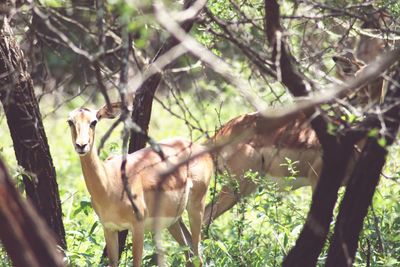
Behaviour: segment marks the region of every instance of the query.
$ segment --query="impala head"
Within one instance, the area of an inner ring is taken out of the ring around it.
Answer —
[[[343,80],[344,80],[355,77],[356,73],[360,70],[365,66],[365,63],[355,58],[355,57],[352,52],[348,52],[341,53],[343,54],[333,56],[332,59],[335,62],[336,66],[337,75]]]
[[[83,107],[73,110],[69,115],[67,121],[70,127],[72,137],[72,141],[76,151],[80,156],[84,156],[92,149],[95,135],[95,127],[97,123],[100,119],[107,118],[114,118],[118,115],[120,107],[120,103],[111,103],[112,110],[107,107],[107,104],[98,110]]]

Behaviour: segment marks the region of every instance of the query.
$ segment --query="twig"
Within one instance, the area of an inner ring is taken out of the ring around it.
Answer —
[[[370,267],[371,253],[371,243],[369,239],[367,238],[367,251],[366,260],[367,258],[366,263],[366,267]]]
[[[104,4],[103,0],[96,0],[97,10],[97,24],[99,37],[98,39],[99,51],[100,53],[104,52],[105,37],[104,32],[104,25],[103,20],[104,22],[104,17],[105,13]]]
[[[196,41],[196,40],[187,34],[179,25],[179,24],[171,19],[171,15],[166,11],[162,2],[158,1],[154,4],[155,10],[155,15],[160,24],[171,34],[180,41],[183,46],[192,54],[210,66],[211,66],[214,71],[218,73],[234,85],[251,105],[257,110],[262,110],[266,104],[262,101],[249,90],[247,82],[242,79],[240,74],[238,74],[225,62]]]
[[[373,217],[373,223],[377,236],[378,246],[379,252],[385,254],[385,250],[383,241],[379,225],[379,221],[377,215],[376,215],[373,203],[371,203],[371,210]]]
[[[358,75],[339,88],[335,85],[323,90],[317,90],[320,92],[313,95],[312,99],[305,99],[300,102],[277,109],[264,109],[254,97],[248,94],[248,87],[239,79],[233,76],[232,71],[228,65],[199,44],[182,30],[177,23],[172,22],[170,17],[161,4],[155,6],[156,12],[156,16],[162,25],[172,34],[192,53],[211,66],[216,71],[224,76],[229,77],[229,81],[235,85],[241,92],[245,94],[247,100],[260,110],[263,110],[263,116],[271,118],[290,116],[304,111],[312,109],[317,105],[331,101],[346,94],[353,89],[358,88],[374,80],[400,58],[400,48],[388,52],[363,69]],[[285,74],[282,78],[284,84],[297,96],[304,95],[308,90],[303,78],[291,68],[290,59],[281,41],[281,62],[281,67]],[[270,29],[279,29],[279,26],[272,25],[268,30],[267,34],[270,40],[274,40],[275,32]],[[269,18],[274,24],[273,18]]]
[[[269,75],[272,77],[276,77],[275,71],[271,69],[273,63],[261,57],[259,50],[257,52],[252,49],[249,43],[245,43],[237,38],[233,36],[232,31],[228,26],[226,21],[224,21],[214,15],[210,10],[206,8],[205,12],[209,18],[219,26],[225,34],[224,36],[218,33],[211,29],[208,30],[217,36],[222,37],[228,40],[237,46],[251,61],[261,72]]]
[[[107,92],[107,89],[102,79],[100,66],[98,61],[96,60],[93,64],[93,66],[95,70],[95,74],[99,88],[99,89],[102,94],[104,98],[108,108],[110,109],[112,108],[111,105],[110,99]]]
[[[76,46],[65,34],[55,27],[54,26],[50,21],[48,16],[41,11],[38,7],[34,6],[33,5],[32,11],[37,15],[43,20],[48,29],[58,36],[65,44],[67,44],[70,49],[77,54],[82,56],[91,61],[93,60],[93,56],[88,52]]]
[[[182,22],[186,21],[191,20],[197,16],[206,4],[207,2],[207,0],[196,0],[189,8],[182,10],[184,11],[177,12],[174,14],[173,15],[174,20],[179,21],[177,22]]]
[[[118,91],[120,95],[121,101],[121,111],[122,113],[120,119],[124,124],[124,128],[122,138],[122,155],[121,172],[121,176],[123,183],[124,187],[124,191],[127,195],[135,214],[136,218],[140,221],[143,219],[144,215],[139,210],[137,206],[134,201],[136,198],[136,194],[132,194],[128,184],[128,179],[126,173],[126,167],[128,147],[129,133],[129,128],[127,124],[127,120],[129,117],[129,111],[127,106],[126,97],[126,90],[128,77],[129,65],[128,66],[129,50],[130,38],[126,23],[122,27],[122,43],[123,49],[121,65],[120,76],[120,83],[118,87]]]
[[[110,136],[111,134],[114,130],[122,121],[122,116],[115,121],[113,123],[111,126],[107,131],[102,137],[99,144],[97,153],[100,154],[101,149],[103,148],[105,143]]]

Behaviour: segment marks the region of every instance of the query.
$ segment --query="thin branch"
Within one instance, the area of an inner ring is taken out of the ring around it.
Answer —
[[[180,41],[183,46],[191,53],[202,61],[210,66],[214,71],[218,73],[234,85],[251,105],[257,110],[261,110],[266,104],[253,94],[248,85],[241,77],[241,75],[237,73],[225,62],[196,41],[195,39],[188,35],[186,33],[179,25],[179,24],[172,20],[171,15],[166,10],[162,2],[157,1],[154,6],[155,8],[155,15],[160,24],[171,34]]]
[[[143,220],[144,216],[139,210],[137,206],[134,201],[136,198],[136,194],[133,194],[130,189],[128,183],[128,178],[126,172],[127,155],[128,151],[129,129],[127,122],[129,118],[129,110],[127,106],[126,96],[127,86],[129,67],[128,62],[130,45],[130,38],[126,23],[122,27],[122,43],[123,49],[121,65],[120,76],[120,83],[118,87],[118,91],[120,95],[122,107],[121,110],[122,113],[120,117],[124,124],[124,128],[122,138],[122,153],[121,174],[121,178],[123,182],[124,187],[124,191],[127,195],[133,209],[136,217],[139,221]]]
[[[194,2],[190,7],[179,12],[174,13],[173,16],[174,20],[178,21],[179,22],[184,22],[189,20],[193,20],[196,16],[197,17],[201,10],[203,9],[207,2],[207,0],[198,0]]]
[[[93,66],[95,70],[95,74],[99,88],[99,89],[105,100],[106,104],[110,110],[111,109],[112,109],[110,100],[109,96],[107,92],[107,89],[104,83],[102,78],[100,66],[98,61],[96,60],[93,64]]]
[[[210,10],[206,8],[205,12],[209,18],[217,24],[223,31],[226,35],[224,37],[237,46],[251,61],[260,71],[273,77],[277,77],[275,71],[270,68],[274,64],[268,60],[261,58],[259,51],[254,51],[248,43],[244,43],[237,38],[233,36],[232,30],[228,28],[227,22],[222,20],[215,16]],[[215,35],[222,36],[211,29],[209,30]]]
[[[104,17],[105,13],[104,2],[103,0],[96,0],[97,10],[97,23],[98,33],[99,37],[98,38],[99,51],[101,54],[104,50],[105,41],[104,26]]]
[[[92,61],[94,57],[88,52],[78,47],[62,32],[53,25],[50,21],[49,16],[43,13],[38,7],[34,6],[33,5],[32,11],[37,15],[43,20],[45,24],[48,28],[51,31],[59,37],[61,41],[68,45],[69,48],[75,53],[84,57],[90,61]]]

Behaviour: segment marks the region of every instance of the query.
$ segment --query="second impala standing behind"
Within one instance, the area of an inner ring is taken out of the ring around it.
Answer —
[[[253,180],[246,178],[245,173],[249,171],[257,172],[267,180],[275,182],[279,188],[297,188],[310,185],[315,188],[317,184],[322,167],[322,148],[314,131],[309,123],[310,119],[302,113],[294,120],[283,126],[267,132],[258,132],[239,142],[234,142],[218,150],[216,154],[218,160],[217,167],[219,171],[229,173],[228,178],[236,181],[239,189],[235,190],[230,182],[223,186],[213,202],[207,205],[203,223],[208,224],[234,206],[241,197],[246,197],[256,190],[258,185]],[[260,129],[265,122],[261,113],[255,112],[234,118],[221,127],[211,139],[210,145],[222,140],[233,140],[247,129]],[[366,65],[362,62],[356,59],[353,54],[349,52],[333,57],[339,78],[344,81],[357,76]],[[353,93],[346,96],[351,102],[364,108],[369,105],[376,103],[383,97],[383,87],[365,86],[360,88]],[[287,158],[296,163],[297,179],[283,179],[292,175],[287,169]],[[360,149],[364,144],[364,139],[356,144]],[[355,164],[354,159],[350,165]]]

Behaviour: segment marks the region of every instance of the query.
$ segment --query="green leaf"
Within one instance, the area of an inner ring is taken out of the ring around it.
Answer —
[[[92,235],[94,231],[97,227],[99,223],[97,220],[92,226],[89,232],[89,235]]]
[[[383,137],[382,137],[377,140],[378,144],[382,147],[386,147],[387,142],[385,138]]]
[[[220,241],[216,241],[216,245],[227,255],[230,257],[229,251],[228,250],[225,245],[225,244]]]
[[[328,121],[327,128],[327,133],[331,135],[335,135],[337,127],[333,124],[329,122]]]
[[[368,133],[368,137],[377,137],[379,133],[379,129],[375,128],[371,129]]]

